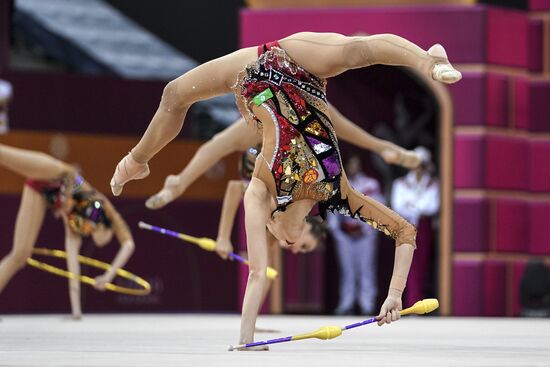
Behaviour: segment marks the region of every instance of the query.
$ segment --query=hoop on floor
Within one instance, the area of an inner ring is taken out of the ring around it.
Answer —
[[[119,286],[111,283],[105,284],[105,289],[110,291],[128,295],[141,296],[148,295],[151,291],[151,286],[147,281],[140,277],[123,269],[118,269],[116,274],[121,277],[129,280],[137,284],[143,288],[137,289]],[[36,268],[55,275],[71,279],[75,279],[81,282],[92,286],[96,284],[96,280],[88,276],[76,274],[31,258],[27,258],[27,264]],[[66,259],[67,255],[66,251],[43,248],[33,248],[33,254]],[[78,259],[81,264],[85,264],[100,269],[107,270],[111,268],[110,264],[91,258],[79,255]]]

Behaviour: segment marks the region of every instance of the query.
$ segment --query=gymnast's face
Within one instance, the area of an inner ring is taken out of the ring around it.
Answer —
[[[290,251],[295,254],[300,253],[305,253],[313,251],[318,246],[318,239],[311,233],[311,224],[304,220],[301,226],[291,227],[286,226],[284,222],[279,220],[273,220],[268,224],[268,228],[273,235],[278,241],[280,246],[285,249]]]
[[[109,228],[102,224],[99,224],[94,230],[91,235],[94,242],[98,247],[103,247],[108,244],[111,240],[113,236],[113,230]]]
[[[294,243],[289,244],[288,242],[282,242],[281,246],[289,250],[294,254],[303,253],[307,253],[313,251],[318,245],[318,240],[312,233],[311,228],[311,224],[306,222],[302,235],[298,241]]]

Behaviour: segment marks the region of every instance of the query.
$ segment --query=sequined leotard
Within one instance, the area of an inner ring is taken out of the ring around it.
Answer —
[[[74,202],[70,211],[66,213],[68,221],[68,224],[72,231],[82,236],[86,236],[91,235],[97,225],[102,224],[107,227],[111,227],[111,222],[104,210],[104,206],[101,200],[96,198],[96,193],[92,191],[82,191],[81,186],[85,179],[78,175],[71,186],[65,177],[57,180],[47,181],[43,181],[27,179],[25,185],[44,196],[49,207],[56,211],[63,209],[63,205],[65,200],[65,192],[70,186],[72,189],[71,196]]]
[[[242,99],[237,104],[246,106],[245,115],[253,116],[249,107],[251,103],[261,104],[270,114],[276,129],[276,143],[271,161],[267,162],[275,181],[278,210],[284,210],[287,205],[301,199],[311,199],[321,202],[326,202],[332,197],[338,194],[342,170],[336,135],[327,113],[328,109],[325,92],[326,81],[309,73],[292,61],[275,41],[259,48],[259,61],[246,68],[236,87],[241,90],[236,92]]]
[[[234,90],[238,107],[247,121],[256,120],[260,127],[263,123],[256,117],[252,109],[254,105],[260,106],[267,111],[275,129],[275,141],[273,153],[264,151],[259,155],[266,163],[273,177],[277,204],[276,211],[284,211],[289,204],[303,199],[311,199],[318,202],[320,215],[324,216],[327,210],[335,211],[348,216],[362,220],[396,240],[397,245],[404,243],[415,244],[416,230],[395,212],[374,200],[356,193],[344,177],[337,138],[328,111],[328,104],[326,98],[326,80],[311,74],[292,60],[276,41],[258,47],[258,60],[247,67],[239,74]],[[262,154],[272,158],[267,160]]]

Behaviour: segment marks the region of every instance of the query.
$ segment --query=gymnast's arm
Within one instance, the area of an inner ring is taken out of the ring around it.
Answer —
[[[254,341],[254,334],[256,319],[261,305],[265,284],[267,280],[266,273],[268,259],[267,248],[266,227],[269,214],[269,193],[264,183],[257,178],[253,177],[247,189],[244,200],[245,208],[245,220],[247,239],[249,266],[249,275],[243,303],[239,344],[248,343]]]
[[[120,249],[111,264],[111,267],[102,275],[96,278],[98,282],[97,288],[103,289],[105,284],[110,282],[115,278],[117,270],[124,266],[132,255],[135,249],[135,246],[133,238],[129,228],[127,224],[109,200],[102,194],[102,198],[105,212],[111,222],[113,231],[120,245]]]
[[[63,218],[65,230],[65,249],[67,253],[67,267],[68,271],[76,275],[80,275],[80,266],[78,258],[81,246],[82,238],[77,234],[76,234],[69,228],[66,216],[63,215]],[[69,287],[69,294],[72,314],[72,318],[76,320],[80,320],[82,316],[80,296],[80,281],[77,279],[68,279]]]
[[[329,111],[336,133],[341,139],[361,148],[369,150],[377,154],[383,158],[386,163],[391,164],[397,164],[409,169],[415,169],[420,163],[420,159],[414,151],[409,151],[393,143],[376,137],[370,134],[355,124],[345,116],[332,105],[329,105]]]
[[[227,185],[225,194],[222,206],[222,210],[218,229],[218,233],[216,241],[216,251],[222,258],[227,259],[229,253],[233,252],[233,247],[231,243],[231,236],[235,217],[237,214],[240,202],[244,195],[245,185],[243,181],[239,180],[230,180]]]

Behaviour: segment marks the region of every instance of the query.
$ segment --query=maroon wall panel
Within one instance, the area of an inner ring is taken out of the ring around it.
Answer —
[[[509,101],[509,84],[507,75],[489,73],[486,80],[487,84],[486,111],[487,109],[486,120],[487,125],[494,126],[499,126],[503,127],[508,125],[510,108]]]
[[[485,77],[482,73],[464,72],[461,82],[448,87],[452,95],[454,104],[455,124],[460,125],[484,125],[486,113],[486,81]]]
[[[502,199],[495,199],[495,223],[493,224],[495,229],[495,247],[498,252],[509,252],[526,253],[528,249],[529,239],[529,207],[528,202],[522,200]]]
[[[488,250],[489,207],[487,199],[481,198],[455,198],[454,205],[454,237],[453,241],[454,245],[454,251],[461,252],[484,252]]]
[[[487,136],[486,175],[486,188],[495,189],[524,190],[528,190],[528,164],[526,164],[528,157],[528,142],[524,137],[493,135]]]
[[[524,12],[506,10],[495,8],[488,8],[487,13],[487,63],[492,64],[512,66],[528,68],[528,46],[529,24]]]
[[[483,311],[482,316],[505,316],[506,312],[506,302],[507,296],[506,283],[507,279],[506,274],[506,263],[499,261],[485,261],[483,267]]]
[[[548,160],[550,156],[550,140],[534,140],[530,142],[529,151],[529,189],[533,192],[550,192],[550,165]]]
[[[455,150],[454,157],[454,184],[456,188],[481,188],[485,186],[485,179],[486,163],[485,158],[486,145],[484,136],[467,134],[461,135],[457,134],[455,137],[454,146]]]
[[[458,316],[478,316],[482,314],[483,306],[483,261],[461,261],[455,260],[453,266],[453,315]]]
[[[530,232],[530,236],[529,253],[535,255],[550,255],[550,201],[533,202],[530,205],[529,226],[527,227]]]

